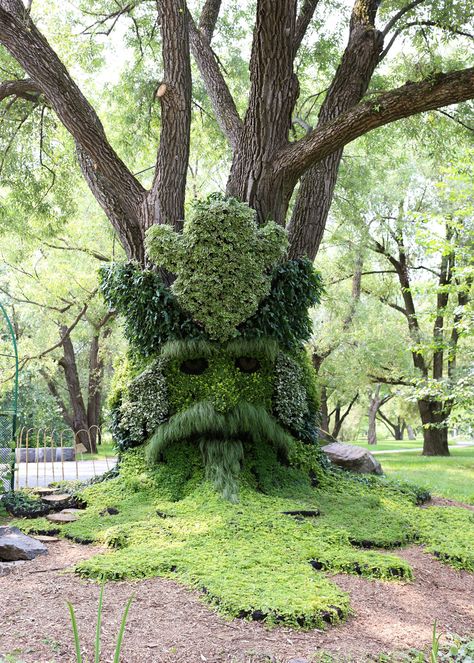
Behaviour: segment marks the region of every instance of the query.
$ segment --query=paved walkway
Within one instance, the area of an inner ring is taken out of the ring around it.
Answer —
[[[27,487],[46,486],[53,481],[66,480],[86,480],[102,474],[113,467],[117,461],[116,456],[104,459],[96,460],[88,460],[64,462],[44,463],[21,463],[16,465],[15,480],[15,487]]]
[[[389,454],[394,454],[414,452],[423,451],[423,447],[417,447],[413,448],[396,449],[386,450],[372,450],[371,448],[367,449],[374,455]],[[474,442],[467,442],[463,443],[458,443],[454,445],[449,445],[449,449],[472,447],[474,446]]]

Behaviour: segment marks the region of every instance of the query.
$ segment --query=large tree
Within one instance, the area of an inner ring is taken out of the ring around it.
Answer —
[[[257,0],[255,8],[250,2],[245,11],[253,17],[249,86],[245,102],[232,96],[230,78],[213,47],[213,39],[220,29],[222,11],[226,11],[227,23],[237,9],[230,9],[220,0],[207,0],[198,7],[183,0],[163,0],[155,4],[142,0],[129,3],[83,2],[84,14],[92,13],[95,17],[94,25],[109,35],[121,15],[130,17],[138,33],[139,25],[133,14],[145,6],[154,16],[152,36],[157,42],[155,24],[161,28],[162,80],[154,89],[161,108],[160,135],[151,187],[146,187],[115,151],[98,115],[34,20],[35,3],[12,0],[0,0],[0,43],[24,73],[0,82],[0,97],[7,112],[18,103],[42,108],[40,141],[44,141],[43,130],[44,108],[52,109],[74,140],[79,164],[87,184],[113,226],[129,258],[145,264],[144,233],[151,225],[167,222],[180,231],[183,223],[192,126],[193,89],[202,84],[218,125],[230,148],[231,162],[226,187],[227,193],[252,205],[261,222],[272,219],[288,228],[290,240],[289,257],[315,257],[324,231],[344,146],[367,132],[400,119],[474,98],[474,69],[456,67],[456,57],[444,59],[447,71],[440,71],[442,49],[433,54],[434,42],[430,41],[430,59],[417,69],[405,68],[405,72],[419,80],[390,89],[391,72],[386,67],[386,57],[401,34],[412,34],[414,38],[441,33],[460,40],[460,50],[471,35],[465,26],[469,19],[469,8],[460,3],[445,10],[434,0],[414,0],[405,4],[396,1],[381,10],[379,0],[355,0],[347,22],[348,35],[345,47],[335,56],[340,60],[325,91],[312,94],[320,104],[316,120],[298,115],[298,96],[303,83],[297,75],[306,56],[316,68],[324,39],[324,4],[314,0]],[[202,78],[193,82],[191,54]],[[314,39],[314,26],[318,26],[320,39]]]
[[[298,140],[289,140],[300,86],[294,63],[306,33],[317,16],[318,0],[259,0],[256,4],[250,62],[250,86],[245,114],[241,118],[211,42],[219,20],[221,0],[205,0],[197,21],[183,0],[163,0],[156,4],[156,18],[161,28],[163,79],[156,92],[161,106],[161,131],[152,186],[147,190],[112,148],[98,115],[30,15],[31,2],[26,6],[19,0],[0,0],[0,42],[27,74],[23,80],[4,80],[0,86],[0,99],[19,98],[33,102],[45,99],[74,138],[79,162],[86,181],[117,232],[128,256],[144,262],[143,234],[150,225],[167,221],[178,229],[182,227],[190,145],[192,91],[191,57],[193,53],[218,123],[231,148],[232,160],[227,186],[227,192],[252,205],[262,221],[270,218],[289,227],[291,257],[305,254],[314,259],[323,233],[344,146],[362,134],[398,119],[474,98],[474,68],[441,72],[433,65],[424,79],[378,93],[375,87],[369,100],[364,99],[373,76],[399,34],[410,29],[445,30],[465,38],[463,7],[455,7],[455,23],[435,4],[417,0],[404,4],[394,3],[392,11],[385,11],[385,27],[377,25],[378,0],[355,0],[350,17],[347,44],[321,106],[317,124]],[[147,2],[141,1],[116,6],[108,12],[113,20]],[[288,204],[299,183],[291,216]],[[108,11],[102,11],[100,25],[106,24]]]

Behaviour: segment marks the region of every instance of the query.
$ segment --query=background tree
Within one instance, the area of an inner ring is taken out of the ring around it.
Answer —
[[[352,224],[352,230],[337,223],[335,232],[329,236],[322,254],[323,271],[328,274],[330,287],[326,307],[334,297],[335,305],[331,307],[336,319],[325,322],[317,343],[323,353],[329,343],[338,350],[323,361],[321,373],[337,374],[337,384],[344,384],[344,374],[349,373],[359,387],[368,381],[398,388],[401,398],[417,400],[424,433],[424,454],[447,453],[447,431],[451,413],[456,404],[456,381],[469,370],[469,350],[472,334],[472,193],[469,152],[450,148],[455,164],[445,168],[419,153],[417,159],[395,150],[386,157],[378,155],[370,174],[354,160],[351,171],[361,171],[365,181],[354,187],[350,178],[335,208],[336,223],[341,212],[345,222]],[[390,403],[388,412],[379,412],[379,416],[396,438],[401,436],[404,419],[413,424],[409,406],[401,407],[399,397]],[[348,292],[355,273],[360,275],[360,297],[349,327],[342,336],[338,332],[347,317],[347,307],[340,293]],[[376,186],[382,176],[384,180],[384,188]]]
[[[21,237],[15,231],[4,229],[1,254],[0,291],[3,299],[13,305],[15,325],[20,357],[21,381],[19,418],[22,424],[37,428],[71,428],[77,438],[89,451],[96,451],[98,430],[102,422],[102,406],[106,366],[111,364],[110,341],[120,348],[120,339],[111,335],[114,316],[107,309],[98,293],[96,272],[100,261],[109,260],[110,239],[99,222],[96,229],[97,239],[94,252],[83,246],[84,225],[76,219],[66,229],[68,240],[60,236],[39,241],[34,232],[28,237]],[[88,233],[93,234],[93,225],[98,219],[91,218],[88,224]]]

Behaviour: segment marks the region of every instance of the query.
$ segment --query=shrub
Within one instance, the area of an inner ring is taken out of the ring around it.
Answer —
[[[158,351],[161,344],[171,339],[188,339],[205,337],[205,332],[180,307],[174,294],[164,284],[158,273],[150,270],[143,270],[131,261],[126,263],[114,263],[108,266],[103,266],[100,271],[100,288],[109,306],[116,309],[124,318],[124,327],[125,335],[132,347],[146,357]]]
[[[36,518],[47,514],[51,511],[51,507],[44,503],[39,496],[38,496],[26,491],[12,491],[5,493],[2,497],[2,504],[8,513],[14,517],[27,518]]]
[[[319,303],[323,289],[321,277],[314,269],[309,260],[304,258],[288,261],[276,267],[273,272],[270,294],[262,300],[255,314],[239,326],[239,331],[244,338],[270,337],[276,339],[283,348],[291,350],[300,350],[302,342],[309,340],[312,333],[312,323],[307,310]]]

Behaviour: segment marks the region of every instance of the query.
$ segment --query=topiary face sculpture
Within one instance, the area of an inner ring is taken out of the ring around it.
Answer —
[[[223,496],[232,501],[237,501],[239,474],[249,453],[257,447],[273,448],[284,465],[295,440],[315,443],[316,403],[313,374],[301,344],[303,330],[310,329],[306,305],[317,300],[319,283],[308,262],[302,261],[277,262],[286,249],[286,237],[283,230],[272,223],[258,230],[252,210],[238,201],[214,195],[205,202],[197,204],[194,216],[181,235],[164,226],[150,228],[147,239],[148,253],[157,265],[174,271],[177,275],[170,292],[159,282],[150,301],[153,307],[155,323],[150,325],[149,346],[143,351],[143,333],[137,334],[135,365],[130,372],[133,379],[118,389],[114,398],[114,434],[122,449],[147,443],[147,456],[150,463],[163,462],[170,448],[191,440],[201,451],[206,476]],[[136,299],[143,296],[143,274],[135,277],[128,267],[120,272],[104,272],[102,288],[109,302],[127,315],[127,329],[133,346],[137,326],[147,325],[148,309],[139,320],[133,320],[137,310]],[[291,296],[303,290],[304,296],[292,307]],[[143,356],[154,358],[143,368]],[[155,301],[165,304],[160,311]],[[164,325],[158,334],[155,328]]]

